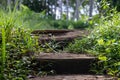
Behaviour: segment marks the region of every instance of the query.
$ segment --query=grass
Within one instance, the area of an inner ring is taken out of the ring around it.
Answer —
[[[5,41],[6,36],[5,35],[5,31],[3,27],[1,33],[2,31],[2,53],[1,58],[2,66],[0,68],[0,72],[3,74],[0,75],[0,79],[2,79],[4,75],[4,71],[6,60],[6,45],[5,47],[6,43],[6,39]]]
[[[36,52],[37,50],[35,49],[39,49],[37,41],[35,37],[31,37],[31,30],[26,28],[23,28],[24,25],[25,27],[23,20],[20,19],[20,16],[19,18],[16,10],[10,11],[8,11],[0,9],[0,64],[3,66],[0,66],[0,79],[3,80],[3,79],[6,80],[17,80],[26,79],[28,74],[32,73],[31,72],[30,65],[32,65],[31,61],[32,59],[32,57],[28,56],[26,56],[32,52]],[[17,22],[22,22],[22,24],[21,24]]]

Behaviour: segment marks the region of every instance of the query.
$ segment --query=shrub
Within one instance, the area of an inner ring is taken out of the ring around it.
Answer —
[[[119,24],[120,18],[120,14],[118,13],[119,14],[115,14],[112,19],[105,21],[105,19],[103,23],[99,25],[99,29],[97,28],[94,30],[91,36],[91,38],[93,38],[95,43],[93,47],[92,46],[92,50],[98,51],[97,52],[98,57],[101,62],[97,63],[99,64],[99,66],[103,65],[100,69],[102,70],[99,72],[104,72],[104,71],[108,74],[116,76],[120,76],[120,63],[119,65],[120,57],[120,22]]]
[[[86,40],[87,42],[87,38],[80,40],[75,39],[77,40],[74,40],[74,43],[70,43],[66,49],[65,50],[72,53],[84,53],[87,48],[86,44],[87,46],[86,42],[87,44]]]
[[[3,66],[0,66],[0,79],[3,80],[3,79],[6,80],[21,80],[26,79],[26,77],[30,72],[30,68],[29,70],[30,66],[32,57],[28,56],[29,53],[33,53],[36,50],[37,44],[36,40],[32,37],[30,36],[31,32],[31,30],[20,28],[16,27],[18,26],[22,26],[22,24],[17,24],[17,20],[21,20],[19,19],[17,19],[17,15],[15,11],[11,12],[6,12],[2,10],[0,10],[0,64]]]
[[[94,40],[94,46],[93,46],[90,48],[94,51],[96,51],[95,54],[96,55],[97,55],[100,61],[99,64],[99,66],[104,65],[100,68],[101,70],[101,72],[107,71],[105,72],[108,74],[116,76],[114,75],[120,75],[120,63],[119,65],[120,57],[120,21],[119,23],[120,19],[120,15],[118,12],[117,14],[113,14],[115,15],[110,19],[108,20],[104,19],[102,22],[102,23],[99,24],[97,28],[94,29],[92,33],[89,37],[90,39]],[[92,41],[91,43],[93,43]]]
[[[113,16],[109,17],[105,17],[101,18],[98,24],[94,29],[90,35],[85,39],[81,40],[76,40],[74,44],[70,44],[68,48],[69,51],[72,52],[79,52],[88,51],[86,52],[91,53],[98,57],[99,60],[98,63],[96,63],[94,67],[94,71],[95,71],[100,74],[101,73],[106,73],[110,75],[116,76],[120,76],[120,13],[114,13]]]

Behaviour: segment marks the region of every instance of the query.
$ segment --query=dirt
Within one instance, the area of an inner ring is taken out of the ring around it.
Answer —
[[[37,77],[29,79],[30,80],[119,80],[116,78],[114,78],[110,76],[96,75],[59,75],[55,76],[51,76]]]

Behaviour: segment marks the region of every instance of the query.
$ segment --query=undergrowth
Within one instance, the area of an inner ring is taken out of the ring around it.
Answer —
[[[68,48],[67,49],[68,51],[77,53],[81,52],[85,52],[90,53],[96,56],[96,58],[97,56],[99,60],[95,65],[94,63],[93,71],[94,71],[98,74],[104,74],[104,73],[106,74],[120,77],[120,13],[116,12],[118,13],[110,14],[112,15],[108,17],[108,16],[101,18],[99,23],[97,23],[97,25],[88,37],[84,39],[80,40],[75,40],[75,43],[73,43],[69,44]]]
[[[20,27],[23,26],[24,23],[20,24],[17,24],[17,20],[21,21],[20,20],[17,16],[19,15],[17,15],[15,10],[11,11],[8,11],[10,12],[0,9],[0,65],[3,65],[1,66],[0,67],[0,80],[25,80],[29,74],[31,74],[30,64],[31,65],[32,65],[31,61],[33,58],[34,57],[30,55],[34,54],[32,53],[38,50],[36,50],[38,45],[37,41],[35,37],[31,37],[31,30],[29,29],[25,29]]]

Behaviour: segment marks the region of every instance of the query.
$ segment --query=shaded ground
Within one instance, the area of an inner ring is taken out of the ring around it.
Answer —
[[[31,80],[119,80],[117,78],[113,78],[109,76],[95,75],[59,75],[55,76],[49,76],[39,77],[28,79]]]

